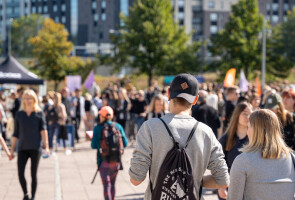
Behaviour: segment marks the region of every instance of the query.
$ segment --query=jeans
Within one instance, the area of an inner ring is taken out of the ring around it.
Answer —
[[[59,129],[59,125],[56,123],[52,123],[54,124],[49,125],[48,137],[49,143],[49,147],[52,148],[53,148],[53,138],[56,132],[56,138],[58,135]]]
[[[137,130],[139,130],[145,119],[146,118],[140,116],[136,118],[135,121],[135,122],[137,126]]]
[[[100,169],[99,169],[103,185],[104,191],[104,196],[105,200],[114,200],[115,198],[115,185],[116,179],[118,172],[119,163],[110,161],[112,162],[103,161],[100,166]]]

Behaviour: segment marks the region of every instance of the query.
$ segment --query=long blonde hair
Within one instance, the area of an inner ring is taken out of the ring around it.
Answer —
[[[261,154],[262,158],[269,159],[279,159],[283,152],[287,157],[292,150],[288,148],[283,139],[282,136],[281,128],[279,120],[275,113],[269,110],[265,109],[254,111],[250,116],[249,122],[253,129],[252,137],[248,145],[247,145],[241,149],[244,152],[252,152],[261,150]]]
[[[26,89],[28,90],[25,90],[22,96],[21,104],[20,109],[21,111],[25,111],[26,109],[25,102],[24,104],[24,99],[28,96],[32,97],[34,99],[34,103],[33,107],[35,112],[39,112],[41,111],[41,107],[40,109],[39,104],[37,96],[35,92],[31,89]]]
[[[56,106],[59,106],[62,102],[62,98],[60,93],[56,92],[54,93],[54,97],[56,100],[56,104],[55,102]]]

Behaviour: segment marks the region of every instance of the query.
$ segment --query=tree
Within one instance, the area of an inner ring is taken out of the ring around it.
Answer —
[[[22,57],[32,57],[32,54],[33,46],[28,42],[29,38],[33,37],[37,35],[39,30],[43,27],[44,19],[42,15],[33,14],[29,16],[24,16],[14,20],[12,26],[11,36],[12,38],[12,54],[15,55]]]
[[[213,45],[208,49],[212,52],[213,56],[219,56],[222,58],[218,61],[214,62],[212,66],[218,66],[218,68],[224,75],[228,69],[234,67],[238,69],[236,70],[244,69],[246,76],[248,77],[249,72],[256,69],[259,69],[261,65],[261,43],[259,39],[259,34],[263,29],[263,16],[259,12],[258,4],[257,0],[241,0],[236,4],[232,5],[232,12],[229,18],[229,20],[224,29],[217,33],[217,35],[213,36],[210,39]]]
[[[267,42],[268,46],[267,47],[268,60],[267,60],[270,64],[266,68],[273,74],[281,78],[286,78],[290,73],[290,69],[294,66],[295,60],[295,43],[294,39],[295,35],[295,8],[293,11],[288,13],[287,17],[287,21],[280,24],[273,28],[272,36]],[[272,67],[268,67],[270,65]]]
[[[39,31],[37,36],[30,38],[29,41],[33,46],[33,52],[37,62],[34,62],[32,69],[36,71],[40,75],[48,80],[53,80],[55,83],[55,89],[56,91],[59,82],[64,79],[65,76],[69,74],[79,74],[83,72],[83,74],[90,71],[89,66],[94,67],[90,61],[85,62],[81,59],[77,57],[69,57],[71,50],[72,52],[73,44],[67,40],[68,36],[68,32],[62,24],[56,23],[51,19],[47,18],[44,22],[44,27]]]
[[[113,64],[117,70],[125,66],[129,66],[137,70],[137,73],[149,75],[148,82],[150,86],[154,75],[175,74],[182,72],[190,72],[197,71],[200,64],[200,60],[197,54],[200,45],[196,44],[190,44],[190,36],[186,35],[184,29],[174,22],[172,15],[172,8],[170,0],[137,0],[130,9],[128,17],[121,15],[121,18],[124,25],[122,27],[119,34],[111,34],[110,36],[114,46],[113,50],[114,54],[113,57],[108,57],[107,62]]]

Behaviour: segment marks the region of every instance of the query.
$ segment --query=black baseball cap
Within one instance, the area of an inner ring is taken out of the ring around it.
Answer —
[[[172,99],[178,97],[184,98],[186,100],[190,103],[193,103],[195,99],[198,94],[198,90],[199,90],[198,86],[198,82],[196,78],[192,75],[190,74],[184,73],[176,76],[172,81],[170,85],[170,99]]]

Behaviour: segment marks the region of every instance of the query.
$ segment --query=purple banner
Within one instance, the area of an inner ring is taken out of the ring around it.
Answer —
[[[71,92],[78,88],[79,90],[81,87],[81,81],[82,83],[81,77],[80,75],[76,75],[72,76],[72,75],[70,76],[66,76],[66,83],[67,87],[69,90]]]

